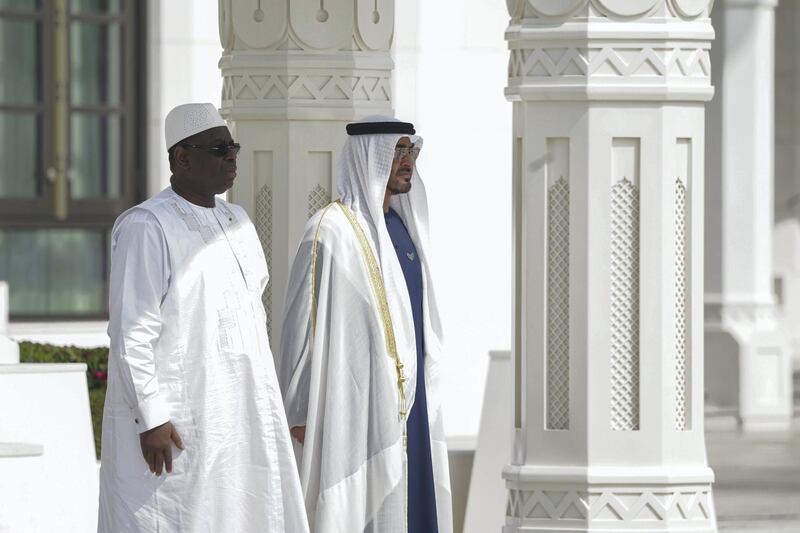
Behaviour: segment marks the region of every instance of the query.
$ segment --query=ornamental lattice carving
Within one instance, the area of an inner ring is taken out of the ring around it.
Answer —
[[[308,206],[307,215],[309,219],[319,210],[323,208],[331,202],[331,194],[327,189],[320,185],[316,185],[308,194]]]
[[[638,187],[626,178],[614,185],[612,189],[611,216],[611,350],[610,358],[611,390],[611,428],[616,431],[629,431],[638,430],[640,426],[639,399],[639,333],[639,226],[640,216]]]
[[[512,49],[510,54],[508,74],[510,78],[550,78],[573,77],[618,78],[687,78],[701,80],[709,80],[711,72],[710,53],[708,48],[626,47],[620,45],[616,47],[610,46],[586,48],[568,47]]]
[[[272,217],[273,195],[271,188],[265,184],[256,195],[255,216],[257,233],[266,258],[267,266],[270,273],[272,272]],[[262,295],[262,301],[267,314],[267,325],[269,338],[272,338],[272,333],[271,326],[273,322],[272,309],[272,283],[268,283],[266,289]]]
[[[369,74],[337,75],[309,75],[247,74],[226,76],[223,81],[222,101],[273,101],[285,103],[289,101],[298,102],[345,102],[352,101],[390,103],[391,99],[391,72],[374,71]]]
[[[650,490],[616,490],[612,489],[593,491],[559,491],[510,489],[507,504],[507,517],[519,520],[525,525],[565,520],[587,520],[591,523],[636,523],[640,528],[650,524],[655,528],[663,528],[663,522],[688,523],[705,523],[711,521],[712,511],[711,489],[707,486],[699,487],[695,486],[679,487],[672,486]]]
[[[570,202],[568,182],[562,176],[548,189],[548,283],[547,306],[547,428],[553,430],[569,430],[569,384],[569,249],[570,241],[569,220]]]
[[[682,431],[689,429],[688,422],[688,401],[687,370],[689,358],[688,339],[688,296],[687,263],[688,255],[687,194],[686,187],[679,178],[676,183],[675,198],[675,326],[675,426],[677,430]]]

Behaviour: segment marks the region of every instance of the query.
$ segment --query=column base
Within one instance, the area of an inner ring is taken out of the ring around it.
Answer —
[[[502,533],[537,532],[615,532],[647,533],[660,532],[692,532],[713,533],[717,531],[712,491],[713,473],[708,467],[684,468],[659,468],[605,467],[601,468],[543,467],[526,465],[505,467],[503,474],[508,491],[506,518]]]
[[[776,323],[773,306],[735,305],[706,305],[705,350],[705,377],[706,403],[716,409],[733,410],[736,414],[741,428],[745,431],[785,431],[791,428],[793,413],[792,397],[793,393],[791,356],[787,341]]]
[[[739,416],[739,425],[743,431],[756,433],[781,432],[789,432],[792,428],[792,418],[791,413],[787,416],[786,414],[774,415],[763,415]]]

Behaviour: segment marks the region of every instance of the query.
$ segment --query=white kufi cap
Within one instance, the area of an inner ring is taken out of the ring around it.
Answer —
[[[176,144],[185,139],[206,130],[221,126],[227,126],[225,122],[214,105],[210,103],[190,103],[177,106],[170,111],[165,120],[165,132],[166,146],[168,150]]]

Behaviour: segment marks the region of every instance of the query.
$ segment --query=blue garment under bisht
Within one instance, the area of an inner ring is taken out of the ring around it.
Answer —
[[[385,215],[386,226],[396,251],[408,289],[415,328],[416,340],[417,366],[416,391],[415,400],[407,421],[408,487],[408,533],[438,533],[436,504],[430,442],[430,436],[425,383],[423,311],[423,281],[420,260],[413,242],[401,218],[394,210],[390,209]]]

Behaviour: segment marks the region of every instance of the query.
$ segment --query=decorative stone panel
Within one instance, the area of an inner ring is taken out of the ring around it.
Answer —
[[[689,317],[688,308],[689,297],[688,292],[688,262],[687,190],[682,180],[677,179],[675,189],[675,428],[680,431],[688,430],[688,384],[687,377],[689,353],[688,342]]]
[[[616,431],[631,431],[639,429],[639,388],[640,384],[639,367],[640,358],[639,333],[639,226],[639,189],[630,181],[624,178],[612,188],[611,221],[611,373],[611,428]]]
[[[570,259],[569,254],[570,239],[569,212],[570,208],[569,183],[562,177],[550,186],[548,194],[548,249],[547,328],[547,428],[553,430],[568,430],[570,421],[569,404],[570,397],[569,360],[569,274]]]
[[[316,185],[308,194],[308,207],[307,214],[310,219],[317,211],[323,208],[331,202],[331,193],[326,189],[320,185]]]
[[[256,196],[256,214],[255,216],[257,233],[262,247],[264,251],[269,272],[272,272],[272,244],[273,234],[272,219],[273,197],[272,189],[268,185],[264,185],[258,192]],[[267,322],[268,334],[272,339],[272,331],[271,327],[273,322],[272,317],[272,287],[273,283],[268,283],[266,289],[262,295],[262,299],[268,318]]]

